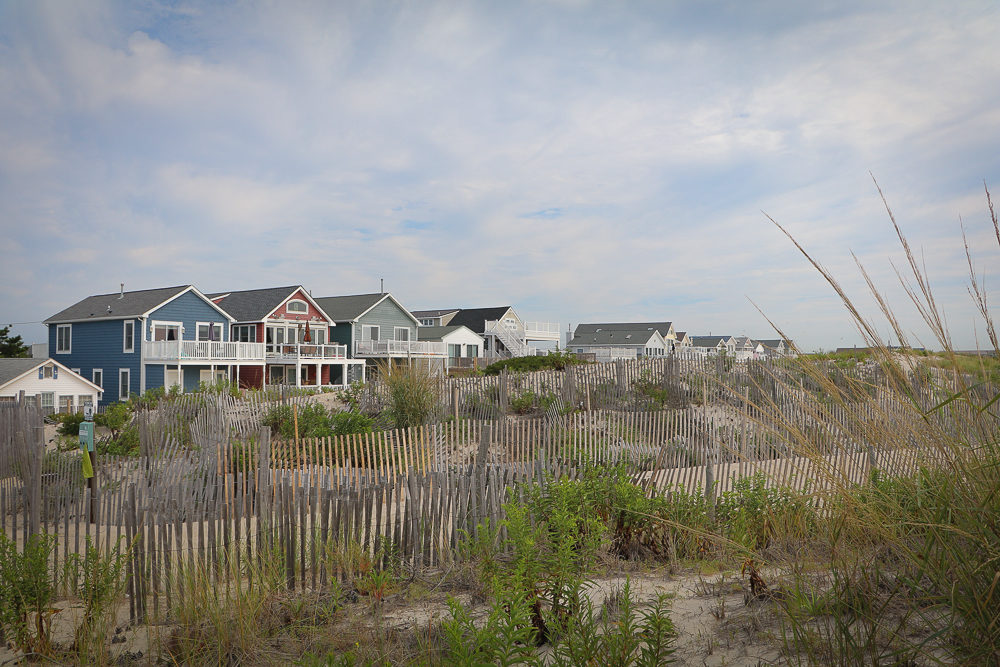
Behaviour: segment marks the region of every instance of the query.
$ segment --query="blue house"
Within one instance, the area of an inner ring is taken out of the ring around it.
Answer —
[[[231,342],[230,331],[233,318],[194,287],[188,285],[90,296],[47,319],[49,347],[51,357],[103,388],[101,405],[127,399],[131,393],[141,393],[150,388],[179,386],[185,391],[192,391],[202,382],[229,381],[236,376],[239,366],[246,363],[260,364],[264,358],[264,343]]]

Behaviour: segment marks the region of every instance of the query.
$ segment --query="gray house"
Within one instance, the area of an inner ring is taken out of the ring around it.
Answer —
[[[372,360],[409,359],[427,359],[436,361],[442,368],[447,352],[444,342],[418,340],[419,321],[389,293],[368,294],[322,297],[314,299],[335,324],[330,330],[329,341],[347,346],[349,357]]]

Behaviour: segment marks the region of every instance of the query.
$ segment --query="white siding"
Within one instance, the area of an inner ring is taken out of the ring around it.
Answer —
[[[26,396],[33,396],[45,393],[53,393],[53,404],[57,410],[60,403],[60,396],[72,396],[74,409],[78,410],[82,409],[78,397],[82,395],[90,396],[92,403],[96,406],[98,402],[98,392],[78,375],[63,367],[58,367],[58,378],[47,377],[42,379],[38,379],[38,369],[32,369],[27,375],[4,386],[0,391],[0,396],[17,396],[19,392],[23,390]],[[40,368],[47,366],[55,366],[51,361]]]

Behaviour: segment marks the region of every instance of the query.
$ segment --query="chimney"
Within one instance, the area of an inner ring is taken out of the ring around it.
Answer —
[[[123,299],[124,295],[124,282],[120,283],[120,294],[119,299]]]

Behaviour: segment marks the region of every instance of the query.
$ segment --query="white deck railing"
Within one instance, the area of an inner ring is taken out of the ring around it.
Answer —
[[[268,360],[334,360],[347,358],[347,346],[335,344],[331,345],[322,345],[306,343],[294,343],[292,344],[268,344],[266,354]]]
[[[447,349],[445,342],[380,340],[374,341],[363,340],[355,342],[355,355],[360,356],[433,356],[446,357]]]
[[[264,343],[235,342],[194,341],[143,341],[143,360],[164,360],[168,361],[185,360],[224,361],[264,361]]]
[[[559,341],[561,333],[560,330],[560,323],[544,322],[524,322],[524,334],[526,339],[531,340],[548,340]]]

